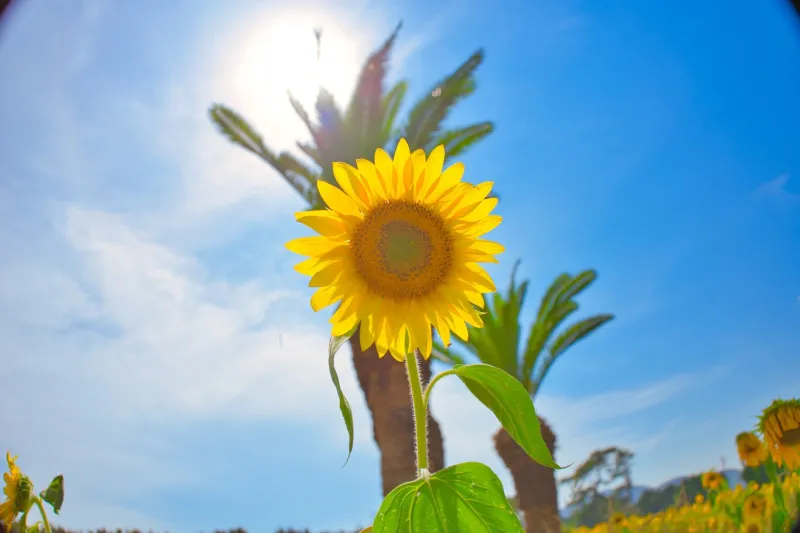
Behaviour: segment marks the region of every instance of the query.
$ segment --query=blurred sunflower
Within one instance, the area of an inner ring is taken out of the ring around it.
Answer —
[[[759,430],[763,434],[767,449],[777,464],[784,463],[789,470],[794,470],[800,468],[800,400],[795,399],[787,400],[774,400],[771,405],[764,410],[759,420]]]
[[[719,473],[715,471],[709,471],[702,474],[701,481],[702,487],[709,490],[718,490],[723,487],[725,482],[725,478]]]
[[[4,473],[3,477],[5,485],[3,491],[6,497],[5,501],[0,504],[0,519],[5,527],[6,531],[10,531],[12,524],[18,513],[27,511],[30,505],[33,488],[29,479],[21,473],[19,467],[15,464],[17,457],[11,457],[9,451],[7,454],[8,472]]]
[[[484,324],[476,309],[484,306],[483,294],[497,290],[491,278],[479,263],[497,262],[495,256],[504,250],[500,244],[479,239],[502,222],[500,216],[490,214],[498,202],[496,198],[487,198],[493,184],[487,181],[476,186],[461,181],[464,171],[463,164],[457,163],[443,170],[445,154],[443,146],[436,147],[427,158],[422,149],[410,154],[408,143],[400,139],[393,160],[382,148],[375,151],[375,163],[359,158],[356,168],[344,163],[334,163],[334,175],[339,188],[325,181],[318,181],[319,193],[329,209],[296,213],[296,219],[317,232],[318,236],[300,238],[287,243],[288,250],[310,257],[295,267],[298,272],[311,277],[309,286],[319,288],[310,301],[315,312],[337,302],[341,303],[331,320],[333,336],[346,334],[360,325],[360,343],[364,351],[374,343],[381,358],[388,352],[400,362],[417,348],[428,359],[432,348],[432,325],[448,346],[451,332],[467,341],[467,324],[480,328]]]
[[[754,432],[743,432],[737,435],[736,440],[737,448],[740,459],[747,467],[756,467],[766,459],[768,453],[766,448],[760,438]]]
[[[759,493],[754,493],[747,496],[744,501],[743,509],[743,513],[745,517],[750,519],[762,517],[766,511],[767,501],[763,495]]]
[[[618,512],[611,515],[609,522],[611,524],[615,527],[624,527],[627,522],[626,516],[623,514]]]
[[[758,522],[750,522],[746,524],[746,526],[745,533],[762,533],[763,529],[761,524]]]

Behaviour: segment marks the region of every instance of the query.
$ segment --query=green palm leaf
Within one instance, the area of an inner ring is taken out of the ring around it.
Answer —
[[[423,148],[428,151],[435,147],[434,140],[449,112],[460,100],[474,92],[475,86],[474,72],[483,61],[484,53],[482,49],[476,52],[452,74],[440,82],[411,109],[409,119],[403,131],[403,135],[409,143],[411,149]]]

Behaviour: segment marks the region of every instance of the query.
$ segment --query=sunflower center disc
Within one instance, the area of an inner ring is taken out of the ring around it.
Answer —
[[[377,207],[368,214],[353,234],[351,245],[355,258],[356,272],[372,291],[383,296],[399,300],[418,298],[434,291],[443,281],[449,272],[452,264],[452,239],[440,216],[425,206],[408,201],[394,200]]]
[[[796,428],[789,430],[785,431],[780,439],[779,438],[781,445],[791,447],[800,446],[800,428]]]

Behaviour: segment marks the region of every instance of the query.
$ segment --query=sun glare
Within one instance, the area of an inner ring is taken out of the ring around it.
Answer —
[[[291,92],[313,116],[313,108],[320,85],[331,91],[340,107],[346,106],[355,83],[356,78],[368,51],[363,49],[341,29],[341,25],[330,14],[310,12],[306,10],[276,12],[271,10],[262,17],[238,30],[244,32],[239,42],[231,79],[238,106],[256,121],[270,122],[273,130],[280,124],[280,136],[285,137],[304,129],[288,103],[287,92]],[[315,28],[322,28],[320,52],[319,56],[314,32]]]

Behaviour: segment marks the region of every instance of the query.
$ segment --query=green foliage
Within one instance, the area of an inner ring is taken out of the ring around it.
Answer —
[[[319,168],[311,169],[287,152],[276,154],[269,150],[258,132],[237,112],[221,104],[212,105],[209,112],[211,120],[230,141],[258,156],[277,171],[308,203],[312,209],[325,208],[315,185],[318,179],[333,182],[332,163],[340,161],[352,164],[359,158],[371,158],[377,148],[384,148],[401,136],[406,137],[411,149],[424,148],[429,151],[440,143],[446,146],[448,158],[459,155],[492,132],[495,128],[489,121],[441,132],[443,123],[452,107],[475,90],[474,72],[483,60],[483,51],[478,51],[452,74],[441,81],[436,87],[413,106],[406,124],[401,128],[396,127],[398,113],[408,89],[406,80],[397,83],[387,92],[383,89],[390,55],[401,26],[399,25],[378,49],[370,55],[362,68],[353,94],[345,111],[338,107],[331,93],[324,88],[319,88],[316,104],[316,122],[299,101],[290,94],[290,104],[311,135],[311,144],[298,142],[297,147]]]
[[[500,481],[490,468],[480,463],[470,462],[452,466],[397,487],[385,498],[376,516],[372,533],[441,533],[459,531],[467,531],[471,533],[524,533],[518,516],[509,504]]]
[[[354,440],[354,428],[352,412],[350,405],[341,388],[340,381],[334,365],[334,359],[335,355],[341,347],[353,334],[355,330],[345,335],[331,338],[329,342],[329,355],[328,362],[331,379],[336,389],[340,404],[340,408],[348,433],[349,440],[348,445],[348,455],[345,464],[347,463],[352,452]]]
[[[686,479],[679,484],[666,485],[659,489],[647,490],[642,494],[637,503],[637,507],[642,514],[653,513],[659,512],[676,505],[687,505],[694,501],[697,495],[701,494],[705,494],[701,481],[701,476],[697,475]]]
[[[545,443],[541,433],[541,429],[532,400],[516,378],[497,367],[485,364],[473,364],[469,365],[458,365],[440,374],[431,384],[431,389],[440,378],[454,374],[462,381],[477,399],[493,412],[503,427],[517,444],[535,461],[550,468],[559,469]]]
[[[63,503],[64,497],[64,480],[63,475],[57,475],[51,482],[47,489],[40,493],[41,499],[51,505],[55,513],[58,514]]]
[[[587,269],[575,276],[565,273],[557,277],[551,284],[541,301],[536,320],[531,324],[524,351],[520,351],[521,330],[520,317],[528,287],[528,280],[517,285],[515,275],[520,261],[517,261],[512,272],[510,284],[505,294],[494,293],[486,306],[486,313],[482,316],[484,328],[470,328],[468,341],[454,340],[481,362],[495,366],[516,377],[532,397],[536,395],[543,381],[556,359],[569,348],[615,317],[610,314],[600,314],[577,321],[560,332],[550,344],[549,341],[567,318],[579,308],[574,298],[596,279],[596,271]],[[434,345],[433,356],[448,365],[463,364],[465,360],[437,341]]]

